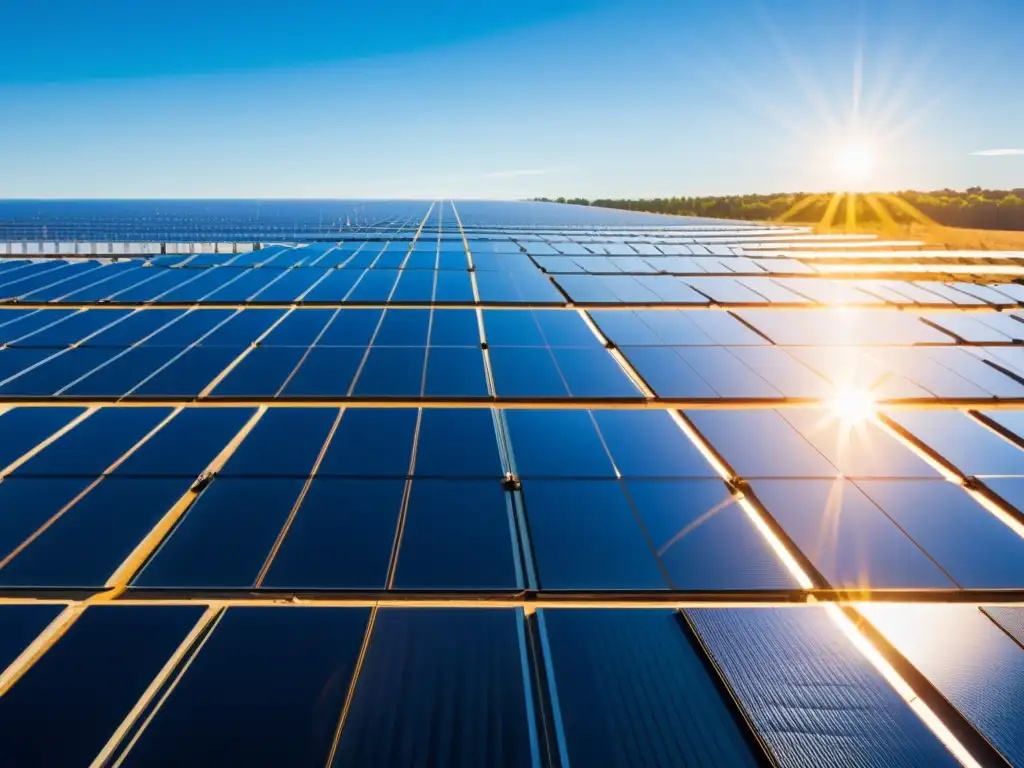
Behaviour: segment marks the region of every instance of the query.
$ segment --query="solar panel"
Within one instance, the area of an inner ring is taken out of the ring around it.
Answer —
[[[242,202],[209,203],[201,212],[173,200],[157,211],[129,202],[113,217],[103,202],[50,203],[46,238],[80,242],[43,248],[20,203],[0,203],[0,725],[11,764],[382,765],[918,765],[1016,763],[1024,754],[1011,712],[1021,687],[1021,621],[1010,605],[1024,601],[1024,313],[1024,286],[986,268],[1021,257],[985,254],[971,283],[924,270],[908,282],[898,265],[926,266],[943,253],[812,234],[805,229],[537,203],[267,202],[258,217]],[[894,264],[867,274],[826,272],[822,265]]]

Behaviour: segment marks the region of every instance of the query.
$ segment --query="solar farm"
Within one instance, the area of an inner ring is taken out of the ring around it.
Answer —
[[[802,227],[671,217],[552,204],[407,201],[189,209],[184,203],[106,211],[96,204],[0,204],[0,731],[5,765],[542,766],[912,766],[1024,764],[1024,609],[1024,253],[933,250],[923,244],[815,234]]]

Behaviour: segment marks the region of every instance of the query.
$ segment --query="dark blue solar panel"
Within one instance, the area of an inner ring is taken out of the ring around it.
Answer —
[[[297,310],[288,315],[263,339],[262,344],[271,346],[278,345],[289,345],[305,347],[313,343],[321,332],[335,315],[336,310]]]
[[[426,373],[423,394],[428,397],[450,397],[454,398],[487,397],[489,392],[484,365],[484,358],[481,349],[432,347],[428,352],[426,364]]]
[[[20,364],[16,361],[12,368],[17,369],[26,363],[31,366],[42,358],[41,363],[0,384],[0,395],[31,397],[37,398],[51,395],[113,358],[119,350],[112,348],[80,347],[61,350],[32,350],[32,352],[42,352],[33,359],[31,353],[27,362],[23,357]],[[8,354],[19,351],[13,349],[4,351]]]
[[[96,756],[205,609],[191,606],[90,607],[55,645],[0,700],[0,733],[7,757],[14,765],[87,765]]]
[[[717,477],[717,473],[667,412],[660,411],[594,410],[593,416],[602,437],[620,474],[625,477]]]
[[[474,301],[471,279],[468,272],[447,271],[437,272],[437,278],[433,297],[434,301],[441,303],[448,302],[465,302],[470,303]],[[452,267],[445,264],[445,255],[442,253],[442,264],[441,269],[448,269]],[[464,256],[459,255],[456,257],[464,262]]]
[[[0,585],[23,587],[102,587],[150,530],[178,501],[189,488],[190,480],[186,478],[107,478],[102,481],[81,500],[65,511],[22,551],[0,570]],[[26,482],[49,483],[49,479],[34,479]]]
[[[350,347],[343,348],[327,347],[311,347],[281,391],[282,396],[292,398],[317,397],[343,397],[347,396],[355,376],[363,362],[366,352],[364,348]]]
[[[503,412],[509,426],[511,444],[517,471],[522,477],[614,477],[614,468],[602,443],[589,413],[585,411],[510,410]]]
[[[378,309],[341,309],[327,327],[318,342],[319,346],[351,346],[364,347],[369,344],[381,321],[382,311]]]
[[[0,343],[6,344],[29,335],[44,327],[61,321],[73,313],[69,311],[45,310],[14,310],[4,309],[0,315]]]
[[[115,324],[91,338],[85,343],[96,346],[129,346],[141,340],[182,315],[182,310],[171,310],[147,309],[134,312]]]
[[[549,675],[557,692],[567,761],[574,765],[595,765],[658,768],[665,766],[756,766],[764,762],[744,723],[725,703],[720,684],[684,631],[679,613],[667,610],[569,610],[543,609],[537,613],[547,639]]]
[[[741,477],[832,477],[839,473],[830,463],[775,411],[761,410],[742,410],[726,411],[696,410],[685,414],[701,433]]]
[[[502,397],[519,398],[548,398],[569,396],[566,382],[556,363],[551,351],[546,348],[526,348],[492,347],[489,352],[496,394]]]
[[[483,315],[488,345],[493,347],[508,346],[546,346],[546,340],[535,318],[535,313],[524,311],[494,310],[484,310]]]
[[[431,271],[407,270],[401,272],[391,298],[391,303],[429,303],[433,297],[435,285],[435,273]]]
[[[252,300],[255,303],[285,303],[295,301],[306,293],[324,274],[319,270],[294,269],[289,270],[258,292]]]
[[[423,346],[427,344],[431,314],[430,310],[407,309],[390,309],[385,312],[373,342],[374,346]]]
[[[217,478],[195,502],[175,529],[132,584],[145,587],[245,588],[253,586],[303,488],[304,481],[297,478],[225,478]]]
[[[676,481],[627,481],[625,487],[673,587],[677,589],[704,591],[777,589],[791,589],[797,585],[764,539],[721,481],[711,479]]]
[[[60,351],[55,349],[13,348],[1,348],[0,353],[0,384],[17,376],[31,367],[41,363]]]
[[[202,344],[206,346],[245,346],[255,341],[277,321],[285,314],[284,310],[258,309],[251,309],[238,312],[202,339]]]
[[[698,373],[670,348],[658,347],[623,347],[623,354],[647,384],[658,396],[666,398],[690,398],[713,399],[718,398],[718,393]]]
[[[656,590],[669,588],[665,576],[660,567],[650,540],[617,481],[563,481],[527,480],[524,484],[524,495],[530,534],[542,588],[557,590]]]
[[[158,345],[180,347],[187,346],[195,342],[232,316],[232,310],[194,310],[185,313],[178,319],[161,330],[145,343],[149,345]]]
[[[480,343],[479,327],[476,314],[473,310],[439,309],[433,311],[431,320],[430,341],[431,346],[461,346],[478,347]]]
[[[376,409],[350,408],[345,411],[325,453],[318,472],[320,476],[340,475],[357,476],[397,476],[404,477],[409,474],[411,456],[417,423],[417,411],[413,409]]]
[[[603,349],[587,349],[553,348],[552,353],[559,370],[572,396],[584,398],[639,398],[641,393],[614,359]]]
[[[305,477],[309,475],[333,424],[338,415],[337,409],[323,408],[281,408],[267,411],[225,465],[220,474],[258,476],[266,475]]]
[[[117,468],[114,473],[119,476],[150,476],[177,475],[196,478],[207,466],[233,438],[254,413],[252,409],[236,408],[185,408]]]
[[[353,396],[370,397],[395,397],[410,398],[419,397],[422,393],[426,348],[388,347],[375,347],[371,349],[356,380],[353,391]]]
[[[46,627],[64,609],[64,605],[46,604],[13,604],[0,606],[0,671],[5,670]]]
[[[141,346],[125,350],[121,349],[112,350],[118,354],[84,377],[60,390],[60,396],[115,398],[122,396],[132,390],[142,381],[158,371],[183,351],[179,348]]]
[[[422,412],[415,469],[415,474],[420,477],[488,477],[495,480],[503,475],[492,411],[484,409],[442,409],[426,408]]]
[[[61,475],[98,476],[170,414],[172,410],[164,408],[103,408],[94,413],[30,459],[17,470],[16,474],[20,476],[40,476]]]
[[[380,589],[385,587],[405,489],[405,480],[314,479],[271,565],[262,586],[269,588],[302,589]]]
[[[379,611],[332,767],[353,768],[370,765],[435,764],[458,768],[476,768],[480,766],[524,767],[536,764],[538,757],[528,717],[528,707],[517,630],[522,614],[514,610],[404,609],[385,608]]]
[[[428,480],[417,479],[412,486],[398,557],[395,587],[401,589],[446,590],[476,589],[481,590],[514,589],[521,586],[517,577],[512,545],[513,530],[506,493],[496,479],[484,481]]]
[[[14,408],[0,414],[0,469],[6,467],[81,414],[84,409],[76,408]]]
[[[364,608],[333,609],[303,608],[272,610],[238,607],[228,609],[166,702],[127,755],[126,764],[145,766],[161,763],[201,766],[234,765],[324,765],[329,755],[340,713],[355,668],[369,612]]]
[[[0,484],[0,551],[4,558],[9,555],[89,486],[94,478],[25,478],[9,477]]]
[[[244,347],[211,347],[197,346],[184,350],[181,354],[129,392],[131,396],[142,398],[181,397],[189,398],[198,396],[210,384],[244,351]]]
[[[262,346],[253,349],[220,381],[210,395],[216,397],[251,397],[272,398],[279,392],[307,352],[303,347],[276,347]]]

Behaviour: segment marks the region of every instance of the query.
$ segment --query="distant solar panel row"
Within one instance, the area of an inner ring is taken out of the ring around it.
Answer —
[[[996,287],[886,280],[843,280],[796,276],[767,277],[763,271],[737,277],[735,272],[676,277],[670,274],[543,274],[523,255],[478,259],[470,272],[464,264],[450,268],[361,266],[325,267],[158,267],[122,261],[106,264],[86,260],[33,262],[0,273],[0,301],[30,305],[147,304],[494,304],[563,305],[568,301],[581,305],[764,306],[839,305],[862,306],[979,307],[1018,308],[1024,300],[1024,292],[1002,285]],[[466,255],[450,254],[463,261]],[[977,295],[985,287],[984,299]]]

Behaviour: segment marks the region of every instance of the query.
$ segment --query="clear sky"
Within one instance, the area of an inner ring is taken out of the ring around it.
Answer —
[[[0,197],[488,197],[570,196],[611,197],[824,190],[837,187],[834,156],[852,141],[870,147],[875,156],[872,188],[1024,187],[1024,0],[1003,0],[484,0],[344,2],[337,0],[94,0],[0,2]]]

